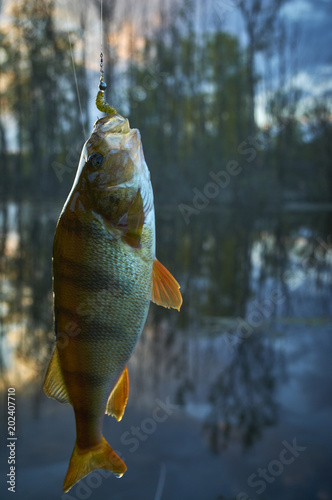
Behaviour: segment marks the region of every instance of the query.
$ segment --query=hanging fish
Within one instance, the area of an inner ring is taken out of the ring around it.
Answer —
[[[178,282],[155,257],[155,223],[153,194],[149,170],[145,162],[139,130],[130,128],[129,122],[106,103],[104,97],[105,84],[101,83],[96,102],[99,109],[110,114],[96,121],[92,133],[83,148],[75,181],[60,216],[56,229],[53,251],[53,279],[56,346],[46,374],[44,389],[47,396],[72,405],[75,413],[77,438],[63,486],[65,492],[93,470],[100,468],[108,469],[121,478],[127,467],[103,437],[102,428],[104,414],[112,415],[121,420],[127,403],[129,386],[127,364],[145,324],[150,302],[180,310],[182,300]]]

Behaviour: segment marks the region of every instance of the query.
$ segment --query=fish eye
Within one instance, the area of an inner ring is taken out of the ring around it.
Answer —
[[[96,169],[100,167],[102,165],[104,156],[100,153],[96,152],[94,153],[92,153],[88,158],[88,162],[91,166],[92,168]]]

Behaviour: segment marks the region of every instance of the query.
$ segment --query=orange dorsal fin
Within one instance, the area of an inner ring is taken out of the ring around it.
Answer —
[[[124,413],[128,398],[129,392],[129,383],[128,368],[126,367],[122,373],[117,383],[111,393],[107,402],[105,414],[114,416],[119,422],[122,418]]]
[[[169,271],[156,259],[155,259],[153,263],[152,282],[152,291],[151,300],[158,305],[168,308],[173,308],[179,311],[182,304],[182,297],[179,288],[181,287]]]
[[[140,189],[138,189],[137,194],[129,210],[127,217],[127,229],[125,233],[122,237],[122,240],[134,248],[140,248],[141,244],[141,237],[144,221],[143,200],[141,194]]]

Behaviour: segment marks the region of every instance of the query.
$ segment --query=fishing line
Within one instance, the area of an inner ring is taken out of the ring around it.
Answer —
[[[71,40],[70,39],[70,34],[68,29],[68,37],[72,62],[73,69],[75,81],[76,89],[77,96],[79,105],[82,126],[84,135],[84,140],[86,137],[86,132],[84,122],[83,114],[80,96],[76,71],[74,58]]]
[[[99,90],[96,97],[96,101],[95,101],[97,109],[103,112],[111,115],[117,113],[114,107],[110,106],[105,99],[105,91],[107,86],[103,79],[104,75],[103,68],[103,12],[102,10],[103,0],[100,0],[100,17],[101,15],[100,24],[101,51],[100,54],[100,75]]]
[[[74,58],[73,50],[71,41],[69,29],[67,28],[68,39],[70,48],[70,52],[71,56],[73,70],[75,82],[76,90],[79,106],[81,118],[81,122],[84,135],[84,141],[86,138],[86,132],[84,122],[83,113],[80,96],[77,77]],[[68,12],[65,6],[66,19],[67,21],[67,26],[69,25],[69,21]]]
[[[104,74],[103,67],[103,0],[100,0],[100,82],[99,87],[101,91],[105,91],[107,86],[106,85],[103,81]]]
[[[102,55],[103,49],[103,0],[101,0],[100,7],[100,37],[101,53]]]

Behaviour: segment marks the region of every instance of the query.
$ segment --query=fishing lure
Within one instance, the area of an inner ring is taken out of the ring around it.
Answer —
[[[112,115],[117,113],[115,109],[108,104],[105,99],[105,93],[107,86],[103,79],[103,54],[101,51],[100,58],[100,77],[99,90],[97,94],[96,101],[96,107],[101,111],[108,114]]]

